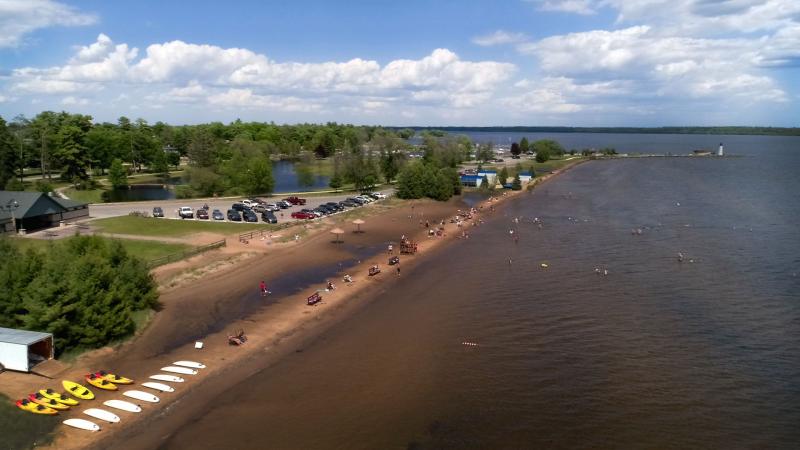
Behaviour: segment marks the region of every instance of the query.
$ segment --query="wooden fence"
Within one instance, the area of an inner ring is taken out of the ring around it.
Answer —
[[[148,267],[153,268],[173,262],[192,257],[201,253],[226,246],[226,239],[221,240],[202,246],[201,246],[155,259],[148,262]]]

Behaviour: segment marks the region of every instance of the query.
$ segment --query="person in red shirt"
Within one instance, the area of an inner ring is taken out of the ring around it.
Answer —
[[[264,280],[262,280],[259,285],[261,294],[263,296],[265,296],[271,292],[267,290],[267,288],[266,284]]]

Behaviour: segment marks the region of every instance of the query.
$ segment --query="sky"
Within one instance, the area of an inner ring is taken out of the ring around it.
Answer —
[[[179,124],[240,120],[282,123],[330,122],[395,126],[706,126],[721,125],[800,126],[800,0],[496,0],[206,1],[0,0],[0,115],[8,121],[20,114],[31,117],[46,109],[91,115],[96,121],[115,121],[121,116]]]

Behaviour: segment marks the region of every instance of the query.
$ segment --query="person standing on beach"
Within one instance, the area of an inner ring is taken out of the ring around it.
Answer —
[[[268,294],[271,293],[271,292],[267,290],[267,286],[264,280],[262,280],[259,285],[260,290],[262,298]]]
[[[399,262],[396,268],[396,274],[398,278],[400,275],[400,267]]]

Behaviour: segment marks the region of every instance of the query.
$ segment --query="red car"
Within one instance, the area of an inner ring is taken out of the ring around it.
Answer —
[[[306,199],[300,198],[296,196],[290,196],[285,199],[285,200],[293,205],[305,205],[306,203]]]
[[[297,219],[311,219],[315,218],[315,215],[306,212],[300,211],[296,211],[291,213],[291,217]]]

